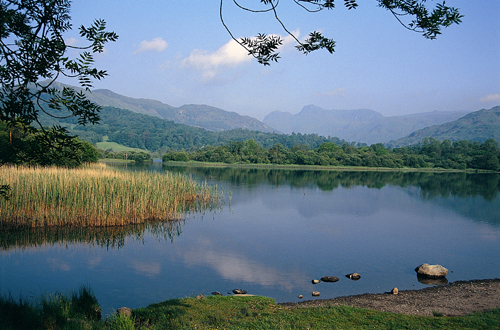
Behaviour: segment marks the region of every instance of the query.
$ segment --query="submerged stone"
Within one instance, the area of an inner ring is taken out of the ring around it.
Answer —
[[[356,281],[360,279],[361,277],[359,273],[351,273],[344,276],[352,280]]]
[[[326,282],[335,282],[339,281],[339,278],[335,276],[326,276],[321,278],[321,281]]]

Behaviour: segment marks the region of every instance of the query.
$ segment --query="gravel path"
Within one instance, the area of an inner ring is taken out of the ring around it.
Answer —
[[[339,297],[331,299],[323,299],[306,301],[297,303],[282,303],[279,305],[291,308],[323,307],[331,305],[336,306],[343,305],[387,312],[400,313],[411,315],[417,315],[430,316],[434,313],[440,313],[445,316],[461,316],[476,312],[484,311],[495,308],[500,308],[500,279],[459,281],[447,285],[430,287],[418,290],[413,290],[401,291],[397,294],[386,293],[378,294],[364,294],[352,296]]]

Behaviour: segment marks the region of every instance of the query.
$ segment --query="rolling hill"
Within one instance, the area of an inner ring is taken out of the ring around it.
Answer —
[[[472,141],[483,142],[491,138],[500,143],[500,105],[490,109],[485,109],[473,112],[457,120],[443,124],[424,128],[416,131],[406,137],[391,141],[386,145],[392,147],[400,147],[415,144],[421,142],[426,137],[432,137],[439,140],[443,140],[447,139],[453,141],[467,140]]]

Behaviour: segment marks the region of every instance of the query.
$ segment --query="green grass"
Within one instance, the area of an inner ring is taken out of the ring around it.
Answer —
[[[34,299],[20,298],[16,301],[10,296],[0,296],[0,329],[10,329],[14,330],[29,329],[35,330],[40,329],[84,329],[92,324],[97,324],[101,323],[101,309],[91,289],[83,286],[79,291],[68,294],[55,293],[53,294],[44,294],[39,297]]]
[[[273,299],[264,297],[209,296],[203,299],[190,298],[170,300],[133,310],[131,319],[116,314],[100,320],[97,312],[101,310],[90,289],[82,288],[79,293],[66,296],[60,294],[46,295],[32,301],[20,299],[18,302],[8,297],[0,297],[0,329],[34,329],[120,329],[124,330],[141,329],[145,330],[172,329],[431,329],[500,329],[500,308],[482,313],[476,313],[461,317],[431,316],[415,316],[373,311],[345,306],[333,307],[290,308],[277,305]]]
[[[136,322],[136,329],[285,329],[422,329],[426,328],[439,329],[500,329],[500,309],[470,315],[463,317],[421,317],[374,311],[343,306],[339,307],[319,307],[290,309],[277,305],[273,299],[264,297],[229,297],[211,296],[201,300],[192,298],[168,300],[162,303],[154,304],[142,309],[137,309],[132,312]]]
[[[110,149],[114,152],[129,151],[144,152],[149,153],[149,151],[143,149],[137,148],[133,148],[122,145],[115,142],[96,142],[96,147],[103,150],[108,150]]]
[[[212,206],[217,197],[217,193],[206,186],[201,186],[182,174],[150,172],[129,172],[111,168],[102,163],[98,163],[74,169],[50,167],[28,167],[4,166],[0,167],[0,182],[8,184],[12,188],[10,200],[0,199],[0,229],[9,229],[58,226],[96,227],[138,224],[150,221],[165,221],[177,219],[181,213]]]

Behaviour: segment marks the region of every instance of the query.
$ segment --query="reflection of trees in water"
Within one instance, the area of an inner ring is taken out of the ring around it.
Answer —
[[[182,221],[170,221],[168,222],[159,222],[136,225],[95,228],[48,227],[41,229],[32,229],[0,232],[0,249],[7,250],[14,248],[22,248],[38,247],[45,244],[50,245],[62,245],[78,243],[84,243],[93,246],[109,249],[119,249],[123,247],[126,239],[132,239],[138,241],[144,241],[146,231],[150,232],[153,236],[160,240],[172,241],[181,234]]]
[[[315,186],[325,191],[331,191],[340,187],[347,188],[360,186],[379,189],[387,185],[399,186],[404,188],[412,186],[420,188],[422,197],[426,199],[430,199],[441,196],[473,197],[481,196],[490,202],[496,197],[500,188],[500,174],[480,174],[460,172],[441,173],[431,172],[363,171],[324,171],[277,169],[253,169],[234,167],[203,167],[169,166],[164,169],[190,174],[203,178],[214,179],[229,182],[235,185],[253,186],[262,183],[267,183],[273,185],[287,185],[298,188]]]

